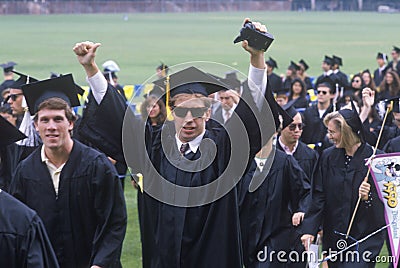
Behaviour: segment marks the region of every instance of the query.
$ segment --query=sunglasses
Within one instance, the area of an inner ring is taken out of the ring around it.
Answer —
[[[352,82],[360,83],[362,81],[360,80],[353,80]]]
[[[322,93],[324,95],[329,94],[327,93],[329,92],[325,91],[318,90],[317,93],[320,94]]]
[[[186,117],[187,113],[190,111],[192,116],[195,118],[198,118],[203,117],[204,113],[209,109],[206,107],[193,108],[175,107],[173,110],[174,114],[178,117],[182,118]]]
[[[290,131],[292,131],[296,130],[296,126],[297,128],[298,126],[299,130],[302,130],[305,125],[306,124],[300,123],[296,124],[289,124],[288,128],[289,128]]]
[[[19,93],[17,94],[12,94],[8,95],[8,96],[5,101],[6,102],[8,102],[9,98],[10,99],[15,102],[18,96],[23,95],[23,93]]]

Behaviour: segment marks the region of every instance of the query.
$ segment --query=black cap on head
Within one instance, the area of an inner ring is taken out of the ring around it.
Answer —
[[[82,96],[84,93],[84,89],[77,84],[75,84],[75,86],[77,93],[78,94]],[[51,72],[50,78],[56,78],[62,76],[63,76],[63,74],[59,74],[54,72]]]
[[[268,82],[265,97],[273,115],[275,123],[275,129],[278,130],[281,125],[281,119],[282,121],[282,129],[286,128],[293,120],[287,112],[277,103],[272,94],[271,87],[270,89],[270,85]]]
[[[230,89],[236,90],[240,90],[241,84],[240,80],[237,77],[236,71],[232,71],[225,74],[225,79],[224,77],[221,81],[230,87]]]
[[[304,68],[304,70],[308,70],[309,69],[309,65],[302,59],[299,61],[299,65],[300,63]]]
[[[342,58],[335,55],[333,55],[332,60],[333,58],[333,63],[338,65],[341,66],[343,65]]]
[[[261,50],[266,51],[272,43],[274,39],[273,35],[267,32],[262,32],[256,29],[252,22],[248,21],[244,24],[244,25],[240,31],[240,35],[235,38],[234,43],[241,42],[239,41],[247,40],[250,47],[252,47],[258,50]]]
[[[295,63],[296,62],[290,61],[290,66],[289,64],[288,69],[294,70],[296,71],[300,70],[300,66]]]
[[[1,128],[0,135],[0,148],[1,148],[19,140],[25,139],[27,137],[9,122],[1,116],[0,117],[0,130]]]
[[[10,61],[2,64],[0,64],[0,65],[3,69],[5,74],[6,73],[11,72],[13,69],[16,64],[17,66],[17,63]]]
[[[296,101],[297,100],[292,100],[290,101],[282,107],[287,113],[291,118],[295,118],[294,117],[298,112],[293,106],[293,105]]]
[[[277,63],[273,58],[269,57],[269,58],[265,63],[269,66],[273,68],[274,68],[278,69]]]
[[[396,46],[393,46],[393,51],[394,51],[399,54],[400,54],[400,48]]]
[[[192,66],[185,69],[169,75],[170,93],[171,98],[176,95],[185,93],[190,94],[201,94],[207,96],[211,94],[221,90],[226,90],[230,87],[218,79]],[[167,79],[167,78],[162,78],[153,82],[157,86],[162,88],[166,88]]]
[[[20,73],[16,71],[11,71],[14,73],[20,76],[10,87],[10,88],[17,89],[22,89],[22,86],[26,84],[33,83],[38,81],[38,79],[31,77],[28,75]]]
[[[334,79],[331,78],[335,78],[331,76],[333,75],[329,76],[324,76],[319,82],[317,86],[317,88],[321,86],[325,86],[329,88],[331,92],[333,92],[335,88],[335,83]]]
[[[323,62],[324,62],[329,65],[332,66],[334,62],[332,58],[326,55],[325,56]]]
[[[80,106],[79,100],[77,94],[76,86],[73,79],[72,74],[67,74],[56,78],[44,80],[22,86],[22,89],[28,105],[29,110],[32,115],[36,113],[39,105],[47,99],[54,97],[60,98],[67,102],[71,107]]]
[[[352,109],[345,108],[341,110],[339,110],[339,114],[341,114],[345,120],[347,124],[351,127],[352,131],[357,134],[360,138],[361,142],[365,142],[365,135],[363,130],[363,126],[361,120],[354,104],[353,99],[350,100]]]
[[[276,97],[280,96],[279,97],[285,96],[288,97],[288,89],[281,88],[281,89],[276,90],[275,93]]]
[[[387,54],[379,52],[378,53],[376,59],[383,59],[386,63],[388,61],[388,57]]]
[[[390,103],[392,103],[392,112],[399,113],[400,113],[400,96],[396,96],[398,97],[391,98],[384,101],[389,104]]]

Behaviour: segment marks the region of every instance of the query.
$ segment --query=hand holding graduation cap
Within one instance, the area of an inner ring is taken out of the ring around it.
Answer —
[[[84,68],[88,76],[89,77],[90,77],[96,74],[99,70],[95,62],[95,57],[97,48],[102,44],[100,43],[94,43],[89,41],[85,41],[85,42],[76,43],[73,49],[73,50],[77,56],[77,58],[79,62]]]
[[[255,67],[260,69],[264,69],[265,67],[264,52],[265,51],[256,49],[250,46],[248,40],[243,40],[242,42],[242,46],[245,50],[249,52],[251,56],[250,60],[251,62],[250,63]],[[252,22],[256,29],[257,30],[261,32],[267,32],[267,27],[259,22]],[[244,24],[245,24],[251,20],[249,18],[245,18],[243,25]]]

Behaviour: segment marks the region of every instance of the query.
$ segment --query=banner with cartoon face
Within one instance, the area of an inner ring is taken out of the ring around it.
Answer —
[[[369,167],[380,198],[384,204],[385,210],[385,217],[386,223],[391,225],[388,228],[388,232],[392,254],[394,257],[394,267],[397,267],[400,253],[400,179],[400,153],[393,153],[387,154],[376,155],[370,163]]]

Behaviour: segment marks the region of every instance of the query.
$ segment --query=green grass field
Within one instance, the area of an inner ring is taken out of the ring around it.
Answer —
[[[356,13],[334,13],[326,12],[320,13],[274,12],[237,12],[235,13],[139,14],[127,14],[127,20],[123,20],[124,14],[76,15],[56,15],[28,16],[22,15],[0,16],[0,27],[2,35],[1,43],[0,63],[11,60],[18,63],[17,70],[41,79],[47,78],[51,71],[61,73],[73,73],[76,82],[85,85],[84,73],[72,52],[72,48],[76,42],[88,40],[102,43],[97,54],[97,61],[100,65],[104,60],[113,59],[121,66],[119,76],[121,84],[141,84],[153,76],[157,65],[162,61],[171,66],[180,63],[192,61],[206,61],[222,63],[247,74],[248,56],[238,44],[234,45],[233,40],[237,35],[245,17],[264,22],[276,39],[267,54],[276,59],[280,68],[276,71],[283,74],[290,60],[298,61],[301,57],[305,59],[311,67],[308,73],[313,76],[321,74],[320,64],[325,54],[336,54],[344,59],[343,71],[349,74],[368,68],[373,71],[376,67],[375,57],[378,51],[390,53],[392,45],[400,45],[398,35],[398,25],[400,14]],[[141,253],[137,214],[136,193],[127,182],[125,193],[129,217],[128,228],[123,250],[122,260],[125,267],[141,267]],[[385,263],[376,267],[388,267]]]

